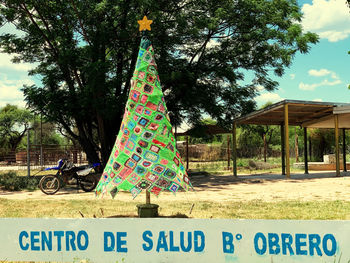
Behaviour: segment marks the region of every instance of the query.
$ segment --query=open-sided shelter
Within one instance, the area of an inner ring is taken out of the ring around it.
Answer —
[[[289,145],[289,125],[294,126],[300,126],[304,128],[304,151],[305,173],[308,173],[307,136],[307,128],[334,128],[335,132],[335,142],[336,150],[335,154],[336,158],[336,176],[340,175],[339,131],[339,129],[342,129],[343,135],[343,152],[344,170],[346,171],[345,133],[346,129],[350,128],[350,103],[344,103],[320,102],[310,101],[288,100],[285,100],[271,105],[265,108],[235,119],[233,123],[233,172],[235,176],[237,176],[236,153],[236,124],[279,125],[281,128],[282,164],[282,173],[288,177],[290,176]]]

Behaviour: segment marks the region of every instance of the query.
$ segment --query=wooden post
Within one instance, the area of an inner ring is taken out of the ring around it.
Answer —
[[[282,175],[283,175],[287,174],[285,172],[285,141],[284,136],[285,138],[284,133],[284,126],[283,124],[280,126],[281,130],[281,153],[282,169]]]
[[[285,135],[285,147],[286,165],[286,177],[289,178],[290,178],[290,167],[289,150],[289,127],[288,110],[288,105],[287,103],[284,107],[284,117]]]
[[[189,168],[189,139],[187,135],[186,137],[186,170],[190,169]]]
[[[343,171],[346,172],[347,172],[346,161],[346,130],[344,127],[342,130],[343,147]]]
[[[304,162],[305,174],[306,174],[310,173],[308,171],[308,158],[307,143],[307,127],[304,127]]]
[[[236,124],[237,123],[233,122],[233,174],[236,178],[237,176],[237,149],[236,132]]]
[[[147,189],[146,192],[146,204],[150,204],[151,203],[150,200],[150,193]]]
[[[312,158],[312,141],[310,136],[309,139],[309,146],[308,144],[309,150],[309,159],[311,162]]]
[[[296,162],[299,162],[299,154],[298,139],[297,128],[295,125],[295,154]]]
[[[28,129],[27,132],[27,176],[30,177],[30,171],[31,173],[30,168],[30,129]]]
[[[229,171],[230,169],[230,136],[228,133],[227,138],[227,165]]]
[[[339,142],[339,122],[338,115],[336,114],[334,115],[335,127],[335,146],[336,150],[335,154],[336,160],[336,175],[337,177],[340,176],[340,159]]]

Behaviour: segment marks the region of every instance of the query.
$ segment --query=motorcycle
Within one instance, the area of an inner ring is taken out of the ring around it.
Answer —
[[[97,183],[96,177],[90,172],[94,169],[95,172],[98,172],[101,164],[97,163],[80,166],[74,166],[74,164],[66,159],[60,159],[55,167],[50,167],[43,170],[47,171],[52,170],[57,170],[57,174],[44,175],[39,182],[39,187],[44,194],[50,195],[54,194],[62,187],[66,184],[71,184],[72,181],[76,181],[77,187],[79,190],[79,185],[83,191],[88,192],[92,191],[96,187]]]

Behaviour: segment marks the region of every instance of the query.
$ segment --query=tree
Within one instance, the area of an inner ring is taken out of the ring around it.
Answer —
[[[263,143],[263,147],[264,149],[263,153],[264,161],[265,163],[267,160],[267,153],[269,146],[269,145],[272,141],[273,138],[276,137],[276,133],[278,133],[278,129],[276,126],[266,125],[246,125],[242,127],[244,128],[243,129],[247,130],[247,132],[243,132],[241,136],[250,136],[247,134],[256,133],[260,137]],[[273,102],[267,102],[263,105],[262,105],[260,109],[263,109],[273,104],[271,103]]]
[[[261,85],[270,91],[276,88],[278,83],[270,78],[269,71],[280,77],[291,63],[296,52],[308,52],[310,44],[318,41],[317,35],[310,33],[303,33],[300,23],[302,15],[296,0],[220,0],[216,1],[202,0],[151,0],[147,1],[129,0],[105,1],[89,0],[46,1],[42,0],[3,0],[0,6],[0,24],[11,23],[24,33],[20,35],[8,34],[0,35],[0,46],[5,52],[17,55],[14,61],[36,62],[38,66],[29,74],[42,76],[42,85],[25,86],[23,89],[27,102],[33,110],[40,111],[50,120],[61,124],[69,135],[80,143],[91,161],[99,160],[98,152],[101,151],[102,161],[106,163],[121,122],[130,85],[129,81],[132,75],[136,61],[140,36],[137,31],[137,20],[145,14],[154,20],[151,38],[156,51],[160,77],[172,124],[179,124],[184,117],[191,123],[197,123],[204,112],[222,124],[232,124],[231,119],[241,113],[247,113],[255,107],[253,99],[258,93],[256,86]],[[253,72],[254,78],[250,84],[243,85],[244,75],[243,70]],[[74,126],[78,132],[74,132]]]
[[[10,149],[11,151],[15,151],[18,145],[22,139],[25,135],[34,116],[27,110],[21,109],[14,105],[7,104],[6,106],[0,109],[0,145],[1,147]]]

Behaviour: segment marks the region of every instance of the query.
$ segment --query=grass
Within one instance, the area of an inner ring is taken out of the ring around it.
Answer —
[[[189,213],[192,203],[188,201],[181,201],[171,202],[159,200],[155,202],[161,206],[159,212],[161,216],[173,216],[179,214],[184,214],[192,218],[248,219],[280,219],[303,220],[346,220],[350,219],[350,202],[346,201],[312,201],[308,202],[302,201],[265,202],[258,200],[246,202],[208,202],[200,201],[193,203],[195,204],[191,214]],[[19,218],[23,217],[36,218],[81,218],[80,212],[87,218],[100,217],[123,216],[137,216],[136,204],[133,202],[125,202],[114,200],[47,200],[43,201],[37,200],[12,200],[0,198],[0,217],[5,218]]]

